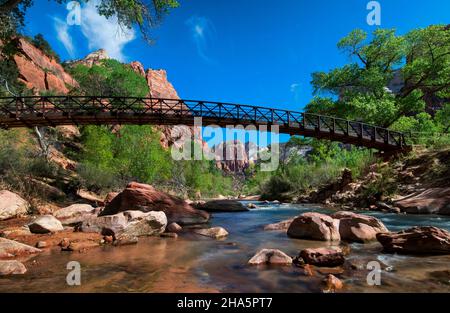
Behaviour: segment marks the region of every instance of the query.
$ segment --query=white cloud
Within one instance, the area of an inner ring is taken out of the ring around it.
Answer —
[[[290,86],[290,90],[293,95],[294,101],[297,102],[300,100],[300,95],[301,85],[298,83],[292,83]]]
[[[68,53],[71,58],[73,58],[75,54],[75,49],[73,43],[72,37],[69,33],[69,26],[66,22],[61,20],[60,18],[54,17],[53,18],[54,22],[54,26],[57,33],[57,37],[59,41],[63,44]]]
[[[98,14],[97,9],[98,0],[96,1],[89,1],[81,8],[81,31],[88,41],[89,49],[94,50],[103,48],[107,51],[109,56],[120,61],[126,61],[126,57],[123,52],[123,49],[125,45],[136,38],[134,29],[122,29],[118,23],[117,17],[113,16],[108,19]]]
[[[186,21],[186,25],[189,27],[191,34],[193,40],[196,46],[199,56],[204,60],[208,62],[212,61],[210,57],[208,56],[207,52],[210,41],[214,40],[215,36],[215,29],[212,23],[208,18],[204,17],[193,16]]]
[[[295,93],[299,90],[297,89],[301,86],[297,83],[292,83],[290,86],[290,91],[294,93]]]

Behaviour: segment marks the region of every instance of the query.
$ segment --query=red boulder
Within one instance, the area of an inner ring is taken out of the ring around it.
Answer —
[[[182,199],[158,190],[150,185],[133,182],[130,182],[124,190],[111,200],[106,206],[100,215],[113,215],[123,211],[136,210],[144,212],[155,211],[163,211],[166,215],[169,223],[175,222],[181,225],[184,225],[206,223],[209,219],[209,213],[195,209],[185,201]]]

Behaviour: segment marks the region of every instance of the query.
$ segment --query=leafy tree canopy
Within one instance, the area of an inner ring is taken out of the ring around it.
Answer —
[[[134,24],[139,28],[143,36],[147,40],[151,42],[150,29],[155,26],[161,21],[162,17],[172,9],[179,6],[178,0],[153,0],[149,1],[139,0],[100,0],[97,9],[99,14],[106,17],[117,16],[120,27],[131,28]],[[19,27],[24,26],[26,10],[33,5],[34,0],[0,0],[0,39],[8,38],[17,32]],[[52,0],[58,3],[65,3],[69,0]],[[93,0],[84,0],[85,3]]]
[[[338,43],[338,48],[350,57],[351,63],[327,72],[317,72],[312,74],[312,83],[314,92],[316,96],[306,107],[306,111],[316,113],[336,116],[363,121],[385,127],[390,127],[394,125],[398,128],[399,120],[404,117],[416,118],[415,123],[419,123],[424,115],[417,115],[425,111],[431,111],[426,106],[426,99],[435,98],[448,99],[450,94],[450,27],[438,25],[420,29],[414,30],[403,36],[396,35],[393,29],[378,29],[374,31],[370,40],[366,32],[356,29]],[[386,87],[393,82],[399,82],[401,87],[397,90],[390,90]]]
[[[80,84],[80,88],[73,91],[75,93],[81,92],[86,95],[113,96],[124,96],[145,97],[150,92],[145,78],[135,72],[130,66],[123,64],[116,60],[110,59],[102,60],[100,64],[90,67],[80,64],[69,70],[73,76]]]

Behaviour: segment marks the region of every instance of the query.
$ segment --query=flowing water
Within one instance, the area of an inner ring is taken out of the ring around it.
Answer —
[[[211,226],[221,226],[228,230],[229,236],[223,240],[216,240],[192,234],[182,234],[178,239],[166,238],[144,238],[136,245],[117,247],[106,246],[84,253],[72,253],[53,250],[29,260],[25,264],[28,269],[27,274],[0,278],[0,292],[321,292],[321,281],[325,274],[316,271],[313,277],[305,275],[303,269],[292,266],[249,266],[246,262],[261,248],[277,248],[292,256],[297,255],[300,250],[309,247],[322,247],[328,244],[323,242],[293,239],[287,237],[284,232],[263,230],[264,225],[277,222],[310,211],[330,213],[328,210],[310,205],[283,204],[279,205],[260,203],[256,202],[258,208],[247,212],[235,213],[216,213],[211,220]],[[450,256],[403,256],[381,253],[381,245],[375,242],[370,244],[351,244],[351,253],[346,257],[351,267],[346,268],[343,274],[338,275],[345,284],[345,292],[450,292]],[[400,215],[375,212],[363,212],[380,218],[390,230],[396,231],[413,226],[430,225],[450,230],[450,217],[425,215]],[[81,266],[81,286],[69,286],[66,282],[66,276],[69,272],[66,267],[69,261],[78,261]],[[382,266],[380,286],[368,286],[366,279],[369,272],[366,267],[369,261],[378,261]]]

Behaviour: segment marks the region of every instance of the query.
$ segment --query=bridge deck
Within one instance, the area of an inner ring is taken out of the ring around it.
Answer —
[[[277,109],[245,105],[193,100],[125,97],[44,96],[33,96],[31,97],[6,97],[0,98],[0,127],[4,129],[22,127],[72,125],[130,124],[187,125],[194,125],[194,117],[201,117],[204,126],[213,124],[224,127],[230,125],[268,125],[278,125],[280,133],[327,139],[387,151],[403,150],[408,148],[402,133],[359,122],[321,115]]]

